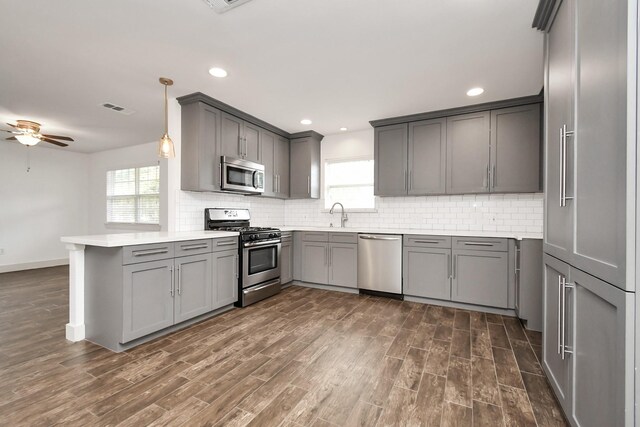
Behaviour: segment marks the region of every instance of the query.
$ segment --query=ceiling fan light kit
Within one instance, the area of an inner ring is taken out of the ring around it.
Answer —
[[[41,134],[40,129],[41,125],[36,122],[28,120],[17,120],[15,125],[10,123],[6,123],[14,129],[12,130],[3,130],[6,132],[15,134],[5,140],[16,140],[26,146],[33,146],[37,144],[41,141],[43,141],[62,147],[68,146],[68,145],[57,140],[74,141],[72,138],[64,136]]]
[[[167,90],[168,86],[174,85],[171,79],[161,77],[158,81],[165,86],[164,99],[165,125],[165,129],[163,135],[159,141],[158,146],[158,154],[160,158],[174,158],[175,156],[174,144],[168,134],[168,103]]]

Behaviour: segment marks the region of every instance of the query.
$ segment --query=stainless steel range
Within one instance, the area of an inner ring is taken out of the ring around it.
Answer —
[[[207,208],[205,212],[205,230],[236,231],[240,233],[239,242],[239,277],[238,281],[239,293],[239,298],[236,306],[243,307],[277,294],[281,290],[280,271],[281,231],[277,228],[251,227],[249,210],[245,209]]]

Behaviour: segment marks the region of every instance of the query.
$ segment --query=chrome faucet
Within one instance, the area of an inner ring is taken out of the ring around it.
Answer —
[[[341,219],[340,217],[341,223],[341,228],[345,228],[345,222],[348,221],[348,217],[344,210],[344,206],[339,202],[335,202],[332,206],[329,212],[329,213],[333,215],[335,206],[338,205],[341,207]]]

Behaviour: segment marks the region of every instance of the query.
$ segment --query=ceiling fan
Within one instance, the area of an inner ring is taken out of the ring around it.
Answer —
[[[15,135],[5,139],[7,140],[16,140],[27,146],[32,146],[38,144],[41,140],[61,147],[69,146],[67,144],[57,140],[70,141],[74,141],[71,137],[43,134],[40,133],[40,125],[39,123],[27,120],[17,120],[15,125],[10,123],[6,123],[13,128],[12,130],[1,130]]]

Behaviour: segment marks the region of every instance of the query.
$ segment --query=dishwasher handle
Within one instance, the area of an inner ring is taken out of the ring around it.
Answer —
[[[359,235],[360,240],[361,239],[372,240],[394,241],[400,240],[400,238],[398,237],[385,237],[379,236],[363,235]]]

